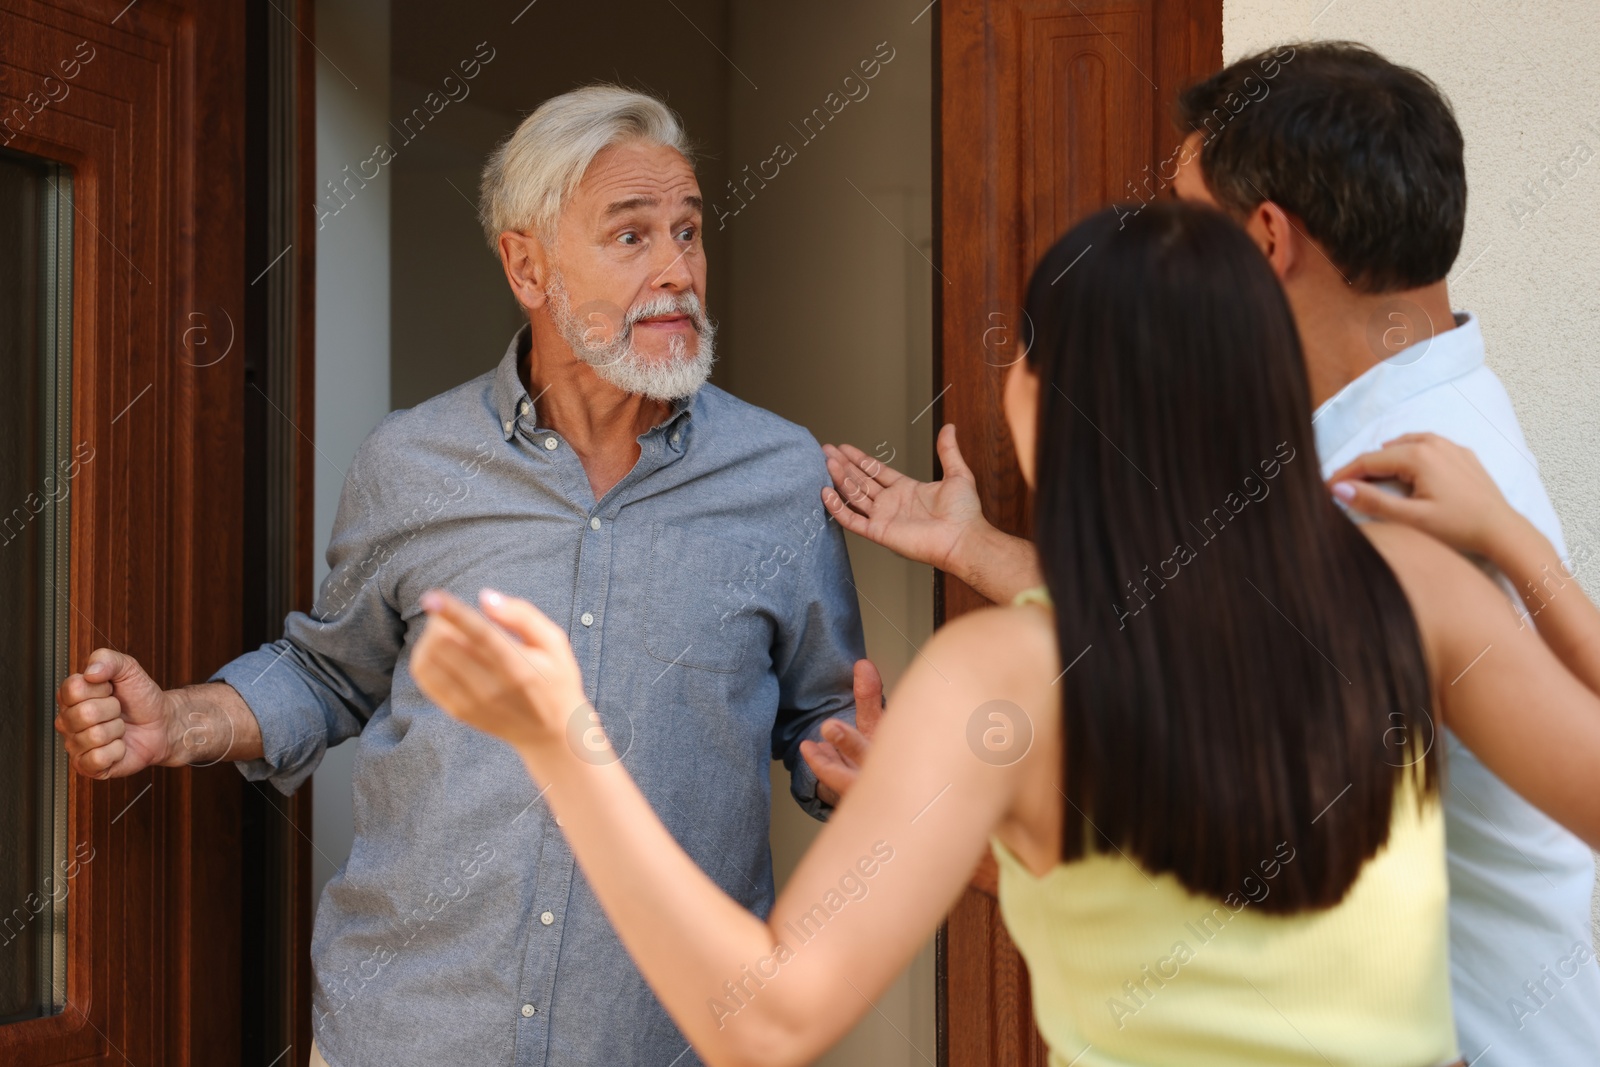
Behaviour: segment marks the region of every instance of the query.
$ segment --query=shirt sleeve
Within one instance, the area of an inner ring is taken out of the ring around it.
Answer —
[[[372,441],[370,435],[347,471],[326,557],[330,569],[310,613],[293,612],[286,618],[284,637],[240,656],[218,670],[209,680],[226,682],[239,692],[260,725],[264,757],[237,764],[247,780],[268,780],[285,795],[293,792],[312,774],[328,748],[354,736],[388,698],[394,670],[404,638],[404,622],[385,590],[393,583],[387,568],[400,539],[391,538],[375,504],[364,457]]]
[[[821,515],[820,526],[805,548],[794,611],[777,636],[773,663],[779,679],[779,707],[772,737],[774,759],[781,759],[791,775],[791,793],[805,812],[824,820],[832,808],[817,797],[817,777],[800,755],[801,740],[819,740],[821,723],[833,716],[854,724],[856,711],[852,683],[854,662],[866,655],[859,606],[842,528],[818,506],[814,515]]]

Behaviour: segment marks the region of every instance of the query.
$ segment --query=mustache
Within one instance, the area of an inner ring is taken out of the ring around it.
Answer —
[[[691,290],[677,295],[661,294],[634,305],[627,313],[622,324],[622,334],[624,338],[630,337],[634,326],[639,321],[664,315],[679,314],[686,316],[697,333],[704,333],[707,322],[707,316],[697,296]]]

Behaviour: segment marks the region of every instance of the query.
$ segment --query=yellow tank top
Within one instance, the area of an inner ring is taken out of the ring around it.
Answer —
[[[1171,874],[1151,875],[1120,854],[1099,854],[1034,875],[997,838],[990,841],[999,868],[999,901],[1003,920],[1029,967],[1037,1025],[1051,1051],[1051,1067],[1126,1067],[1183,1063],[1187,1067],[1325,1067],[1329,1063],[1384,1067],[1431,1067],[1458,1061],[1449,987],[1446,859],[1442,812],[1436,799],[1421,801],[1409,782],[1398,791],[1389,841],[1364,868],[1342,902],[1333,908],[1288,916],[1267,913],[1251,904],[1273,891],[1273,878],[1295,860],[1287,845],[1252,871],[1240,871],[1240,891],[1225,900],[1191,894]],[[1040,590],[1028,590],[1016,602],[1050,603]]]

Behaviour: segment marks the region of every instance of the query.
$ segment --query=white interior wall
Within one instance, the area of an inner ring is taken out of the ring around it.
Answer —
[[[1594,473],[1600,424],[1600,221],[1600,64],[1600,16],[1593,0],[1544,0],[1494,4],[1463,0],[1224,0],[1224,51],[1227,61],[1288,39],[1348,39],[1361,42],[1432,77],[1451,100],[1464,135],[1469,187],[1468,218],[1460,257],[1449,278],[1453,306],[1480,315],[1490,365],[1503,379],[1564,527],[1566,540],[1591,598],[1600,593],[1600,482]],[[1597,891],[1594,916],[1600,932],[1600,896]]]
[[[490,149],[522,118],[518,113],[481,105],[471,97],[455,102],[407,146],[393,164],[392,191],[391,321],[393,328],[390,399],[394,409],[408,408],[496,366],[512,336],[527,319],[509,289],[497,259],[487,249],[476,214],[479,174]],[[392,80],[393,112],[404,114],[424,98],[432,88],[398,78]]]
[[[316,235],[315,525],[315,581],[319,587],[328,570],[324,558],[346,470],[363,438],[389,410],[390,385],[389,254],[390,187],[386,172],[371,180],[361,180],[362,165],[377,144],[389,140],[389,0],[317,0],[314,17],[320,58],[316,70],[316,166],[320,227]],[[313,776],[313,901],[336,869],[348,858],[352,835],[351,769],[356,746],[352,744],[331,749]]]
[[[735,271],[711,265],[712,306],[726,323],[725,385],[737,395],[808,427],[822,442],[851,442],[921,478],[931,476],[931,402],[932,166],[932,18],[887,0],[826,0],[801,6],[733,0],[730,58],[739,73],[728,81],[730,149],[725,168],[731,180],[776,175],[741,188],[705,186],[707,228],[725,234]],[[870,654],[891,686],[932,631],[932,572],[851,536],[850,551]],[[843,1042],[817,1062],[824,1065],[919,1065],[936,1061],[935,976],[931,943]],[[776,875],[781,886],[820,827],[787,802],[788,776],[775,764],[772,842]],[[802,120],[818,107],[839,112],[807,137]],[[871,80],[862,79],[858,64],[892,54]],[[780,143],[794,152],[787,163],[768,164]]]

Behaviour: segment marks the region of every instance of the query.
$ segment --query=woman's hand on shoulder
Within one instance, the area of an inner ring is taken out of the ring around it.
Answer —
[[[1515,539],[1526,522],[1508,503],[1473,452],[1433,433],[1407,434],[1386,442],[1382,449],[1360,456],[1329,478],[1332,493],[1356,512],[1414,527],[1461,551],[1493,558],[1498,546]],[[1396,478],[1410,489],[1409,497],[1388,491],[1372,481]]]

